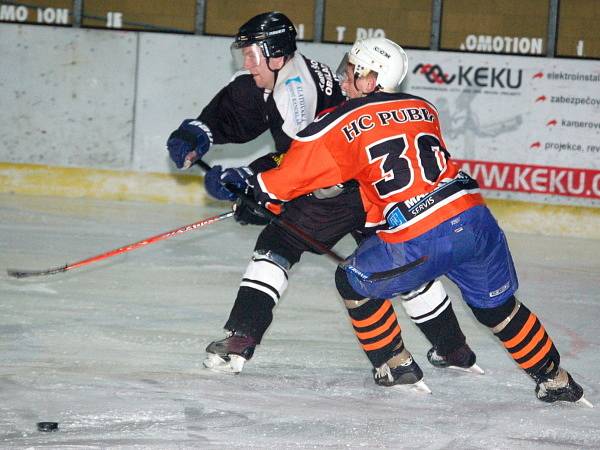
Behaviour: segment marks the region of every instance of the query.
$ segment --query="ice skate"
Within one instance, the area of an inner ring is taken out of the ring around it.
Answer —
[[[545,402],[552,403],[558,401],[573,402],[582,404],[589,407],[593,407],[592,403],[584,398],[582,387],[574,381],[571,375],[565,370],[559,367],[553,377],[538,383],[535,390],[537,398]]]
[[[204,366],[214,371],[228,373],[237,374],[241,372],[246,362],[252,358],[256,346],[256,342],[254,338],[238,332],[229,331],[227,337],[221,340],[214,341],[207,346],[206,350],[207,354],[206,358],[203,362]]]
[[[375,383],[381,386],[390,387],[405,387],[418,392],[431,393],[431,391],[423,380],[423,372],[413,358],[409,355],[408,359],[395,367],[391,367],[386,363],[379,367],[373,370],[373,375]]]
[[[435,346],[428,351],[427,356],[428,361],[435,367],[440,368],[445,368],[463,371],[481,375],[485,373],[476,363],[476,355],[466,343],[447,355],[443,356],[437,353]]]

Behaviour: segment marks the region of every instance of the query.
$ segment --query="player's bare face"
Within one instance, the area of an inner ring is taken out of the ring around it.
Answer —
[[[273,89],[275,79],[274,72],[269,67],[267,63],[267,59],[263,56],[261,50],[256,46],[253,45],[242,49],[243,61],[243,68],[249,71],[258,87],[265,89]]]
[[[360,77],[356,78],[354,72],[354,65],[348,64],[345,69],[345,76],[341,84],[342,90],[349,99],[359,98],[364,96],[373,90],[369,85],[369,80],[365,77]]]
[[[345,75],[344,79],[341,84],[341,88],[348,98],[352,99],[354,98],[358,98],[363,96],[362,92],[359,92],[355,84],[354,69],[354,65],[348,64],[345,69]]]

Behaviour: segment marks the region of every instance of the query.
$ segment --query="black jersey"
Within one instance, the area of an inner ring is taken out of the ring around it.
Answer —
[[[249,142],[269,129],[274,139],[276,152],[285,152],[298,132],[310,124],[318,113],[342,102],[344,98],[339,85],[329,67],[321,63],[307,58],[297,52],[278,73],[273,92],[257,87],[251,75],[246,72],[241,72],[211,100],[198,117],[211,131],[213,144],[242,143]]]

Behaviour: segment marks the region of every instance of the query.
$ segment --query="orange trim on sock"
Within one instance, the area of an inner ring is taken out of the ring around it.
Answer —
[[[384,347],[390,343],[396,336],[400,334],[401,330],[399,325],[397,325],[390,335],[383,339],[373,343],[361,346],[366,351],[377,350]]]
[[[352,323],[355,327],[360,328],[369,326],[378,321],[392,306],[391,302],[389,300],[385,300],[380,309],[370,316],[365,319],[361,320],[356,320],[352,319]]]
[[[503,343],[506,348],[509,349],[514,347],[521,343],[536,322],[537,318],[532,312],[528,319],[523,327],[516,336],[507,341]]]
[[[356,336],[360,339],[364,340],[365,339],[369,339],[378,336],[382,334],[386,331],[391,328],[392,324],[398,320],[395,314],[392,314],[386,321],[383,325],[373,330],[366,332],[356,332]]]
[[[524,369],[527,369],[532,367],[548,354],[553,344],[552,340],[548,336],[548,341],[544,346],[534,357],[527,361],[518,365]]]
[[[528,344],[521,350],[511,355],[515,360],[519,359],[527,355],[543,338],[546,333],[544,327],[541,325],[540,329]]]

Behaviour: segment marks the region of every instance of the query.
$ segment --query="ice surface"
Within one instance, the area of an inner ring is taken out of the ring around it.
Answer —
[[[592,409],[571,405],[547,405],[535,399],[533,382],[518,369],[492,334],[476,322],[451,283],[444,281],[466,336],[487,373],[482,376],[434,369],[426,362],[427,341],[397,306],[405,342],[424,370],[432,396],[374,386],[368,362],[355,339],[333,283],[334,264],[322,257],[307,254],[293,271],[289,289],[275,312],[275,319],[253,359],[239,376],[210,373],[201,366],[205,345],[220,337],[259,228],[240,226],[231,219],[66,273],[31,279],[8,279],[5,268],[44,269],[74,262],[224,211],[216,208],[0,195],[0,448],[152,448],[244,448],[519,449],[600,448],[600,361],[598,324],[600,320],[600,241],[513,234],[508,236],[521,281],[520,297],[542,320],[562,354],[564,365],[585,388],[586,397],[598,406]],[[35,423],[43,420],[60,422],[58,433],[38,433]],[[346,240],[335,249],[344,255],[352,250],[352,241]]]

